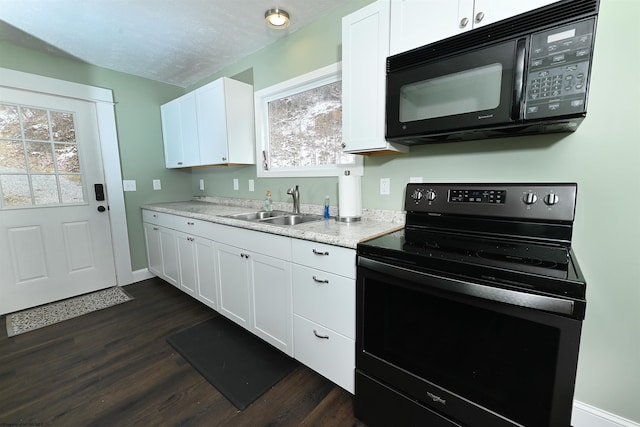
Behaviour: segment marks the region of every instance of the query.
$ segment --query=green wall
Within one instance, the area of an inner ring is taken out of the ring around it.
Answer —
[[[191,191],[191,171],[167,170],[164,166],[164,157],[160,116],[160,105],[183,94],[184,89],[66,59],[0,42],[0,67],[6,68],[79,83],[111,89],[114,96],[116,121],[123,179],[132,179],[137,181],[137,192],[124,192],[133,271],[147,267],[141,215],[139,206],[146,203],[175,200],[189,200]],[[152,179],[161,179],[162,191],[152,191]]]
[[[363,207],[399,210],[403,209],[403,189],[410,176],[422,176],[427,181],[486,182],[568,181],[578,183],[578,199],[573,246],[587,281],[587,317],[584,324],[576,389],[576,400],[640,423],[640,319],[640,252],[636,244],[640,239],[640,198],[637,194],[640,182],[638,167],[640,163],[640,86],[636,82],[640,61],[640,3],[635,0],[602,0],[587,117],[575,134],[538,136],[414,147],[408,155],[366,157],[363,181]],[[256,178],[255,167],[202,168],[191,171],[166,170],[164,166],[158,105],[183,93],[183,89],[66,60],[0,43],[0,66],[112,89],[117,101],[116,112],[124,179],[138,180],[138,192],[126,194],[133,269],[146,267],[139,205],[150,202],[187,199],[192,195],[203,195],[262,199],[267,188],[273,191],[275,200],[289,200],[284,191],[293,184],[300,184],[303,203],[321,203],[326,193],[337,201],[337,180],[333,178],[296,179],[292,178]],[[341,17],[367,4],[371,0],[351,0],[326,17],[246,58],[194,86],[198,86],[223,75],[250,78],[258,90],[340,60]],[[391,178],[391,195],[383,196],[377,194],[381,177]],[[162,179],[163,191],[153,192],[150,184],[153,178]],[[240,191],[233,191],[232,178],[240,179]],[[248,192],[248,179],[255,179],[255,192]],[[206,192],[198,191],[199,178],[205,180]]]

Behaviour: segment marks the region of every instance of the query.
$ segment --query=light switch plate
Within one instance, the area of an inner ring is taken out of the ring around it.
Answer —
[[[123,190],[126,191],[136,191],[136,181],[134,180],[123,180]]]
[[[153,179],[152,184],[153,182],[153,190],[161,190],[161,183],[160,179]]]
[[[199,182],[199,188],[202,192],[205,188],[204,179],[200,179]]]
[[[238,189],[239,191],[239,181],[236,177],[234,180],[233,178],[233,189],[237,191]]]

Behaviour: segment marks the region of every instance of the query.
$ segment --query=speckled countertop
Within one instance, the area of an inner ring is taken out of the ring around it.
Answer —
[[[228,215],[257,211],[261,209],[262,202],[255,200],[234,199],[211,197],[205,197],[190,201],[161,203],[144,205],[140,208],[171,214],[227,225],[280,235],[355,249],[358,243],[403,228],[404,224],[404,212],[362,209],[362,221],[348,223],[338,222],[334,218],[288,226],[275,225],[235,219],[224,217]],[[301,212],[308,213],[320,214],[323,206],[315,205],[301,205]],[[291,211],[291,203],[274,202],[273,209]],[[338,213],[335,207],[330,210],[332,217]]]

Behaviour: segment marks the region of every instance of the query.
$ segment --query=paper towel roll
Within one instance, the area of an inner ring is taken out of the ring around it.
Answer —
[[[339,213],[339,219],[344,218],[359,218],[361,215],[361,183],[360,176],[349,174],[344,174],[339,176],[339,199],[338,203]]]

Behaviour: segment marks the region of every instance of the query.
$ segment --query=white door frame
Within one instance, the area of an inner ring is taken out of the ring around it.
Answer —
[[[77,99],[95,103],[104,169],[105,180],[108,197],[117,284],[121,286],[133,283],[133,277],[130,254],[122,180],[114,107],[113,94],[111,90],[51,78],[4,68],[0,68],[0,86],[8,88]]]

